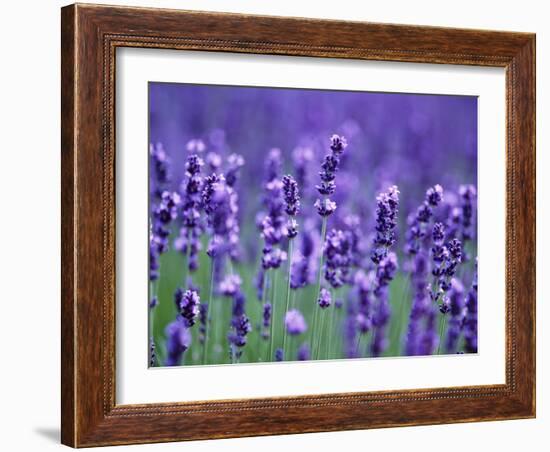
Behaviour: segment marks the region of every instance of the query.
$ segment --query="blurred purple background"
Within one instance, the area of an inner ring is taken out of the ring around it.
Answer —
[[[334,133],[343,134],[349,142],[338,178],[337,199],[341,213],[351,211],[368,216],[374,207],[376,194],[392,184],[398,185],[401,192],[401,212],[408,212],[421,203],[426,189],[439,182],[447,191],[456,191],[460,184],[477,184],[477,97],[459,96],[360,92],[158,83],[149,83],[150,143],[162,142],[173,162],[174,190],[181,179],[188,140],[196,138],[203,139],[209,148],[225,155],[234,152],[244,155],[245,163],[239,184],[240,212],[244,233],[253,220],[258,207],[263,173],[263,160],[270,148],[280,147],[284,159],[285,171],[293,173],[292,152],[298,146],[308,146],[315,152],[311,165],[311,189],[317,181],[319,165],[328,148],[328,137]],[[307,210],[307,187],[304,187],[304,203]],[[346,196],[344,204],[338,196]]]

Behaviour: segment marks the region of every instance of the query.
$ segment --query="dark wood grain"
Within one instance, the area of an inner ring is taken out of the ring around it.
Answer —
[[[85,5],[72,5],[62,9],[62,432],[62,443],[76,447],[355,429],[534,417],[535,413],[535,38],[533,34],[365,23]],[[506,383],[502,385],[222,401],[119,406],[115,402],[115,192],[114,87],[115,49],[124,46],[288,55],[505,67],[506,75],[507,134],[506,155]]]
[[[61,388],[62,392],[61,409],[63,417],[61,439],[64,444],[76,444],[74,424],[75,420],[75,406],[76,388],[74,382],[75,371],[74,350],[75,338],[74,317],[76,311],[74,305],[76,298],[74,294],[74,252],[75,248],[74,233],[75,222],[74,193],[74,169],[75,147],[74,143],[75,133],[75,92],[74,88],[75,76],[75,62],[74,53],[75,45],[74,8],[62,8],[61,51],[61,70],[62,74],[61,87],[62,96],[61,101],[62,120],[61,139],[61,172],[62,176],[61,187],[61,213],[62,217],[61,228],[61,255],[62,259],[61,280],[61,301],[62,305],[61,314],[61,354],[63,358],[61,364]]]

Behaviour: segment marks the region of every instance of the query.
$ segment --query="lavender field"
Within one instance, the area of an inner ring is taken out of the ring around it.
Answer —
[[[477,99],[472,97],[149,83],[149,345],[149,366],[224,364],[477,353]]]

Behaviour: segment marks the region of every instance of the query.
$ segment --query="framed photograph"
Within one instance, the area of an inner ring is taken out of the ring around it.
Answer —
[[[75,4],[62,8],[62,443],[79,447],[524,418],[535,417],[535,38],[534,34]]]

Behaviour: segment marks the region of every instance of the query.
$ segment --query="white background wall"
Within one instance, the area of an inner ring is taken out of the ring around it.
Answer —
[[[8,451],[42,451],[59,449],[60,392],[59,388],[60,246],[60,173],[59,142],[60,130],[59,9],[65,2],[27,0],[6,2],[2,6],[0,88],[0,194],[2,201],[0,228],[0,279],[1,283],[0,314],[1,363],[0,382],[0,449]],[[356,0],[314,1],[279,0],[275,2],[256,0],[213,0],[193,1],[113,0],[120,4],[296,16],[537,32],[537,62],[538,232],[538,361],[537,420],[514,421],[271,437],[125,447],[116,450],[142,450],[241,451],[298,450],[312,448],[323,450],[393,450],[404,447],[408,451],[471,451],[486,447],[503,452],[521,449],[536,451],[549,450],[542,444],[543,432],[550,429],[550,402],[548,393],[549,335],[543,329],[543,318],[549,319],[550,309],[544,306],[544,295],[549,291],[545,257],[549,255],[549,222],[548,201],[550,181],[547,176],[549,133],[542,124],[549,124],[550,93],[550,32],[547,27],[549,16],[543,1],[476,1],[464,0],[460,2],[410,1],[361,2]]]

